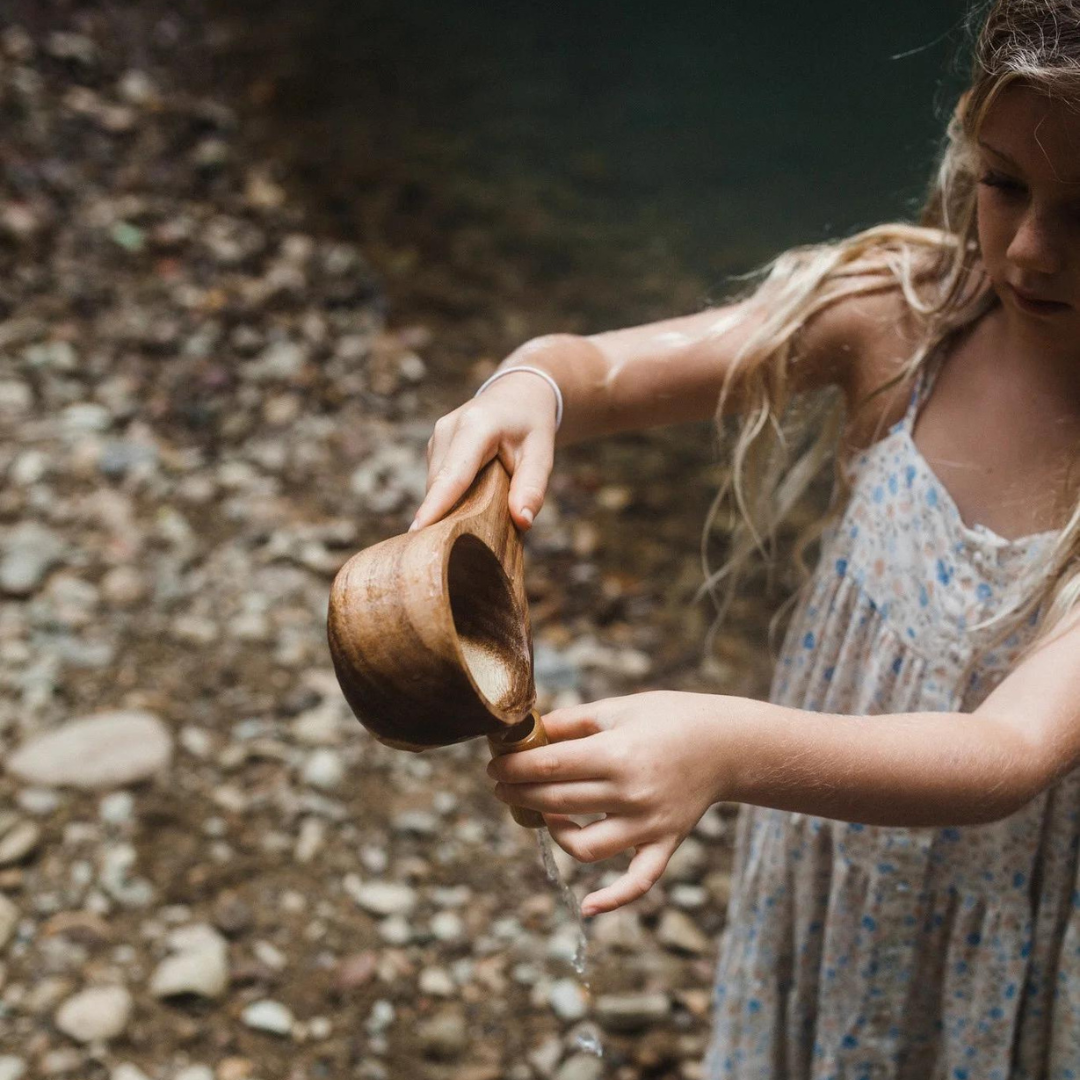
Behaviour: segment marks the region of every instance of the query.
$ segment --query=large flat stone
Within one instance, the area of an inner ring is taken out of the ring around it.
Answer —
[[[28,741],[13,754],[7,764],[8,771],[25,782],[48,787],[63,786],[94,790],[123,787],[146,779],[167,767],[172,757],[172,737],[163,722],[154,714],[140,710],[118,710],[76,719],[55,730]]]

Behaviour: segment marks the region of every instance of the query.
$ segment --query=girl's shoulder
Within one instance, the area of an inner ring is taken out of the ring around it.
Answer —
[[[844,287],[837,299],[813,316],[803,329],[803,344],[816,369],[828,369],[828,381],[838,386],[844,395],[848,413],[847,440],[852,446],[867,445],[903,416],[912,392],[911,361],[935,331],[931,319],[910,302],[913,289],[925,301],[940,278],[942,262],[940,252],[915,250],[905,269],[907,280],[902,282],[889,252],[866,256],[859,265],[845,274]]]

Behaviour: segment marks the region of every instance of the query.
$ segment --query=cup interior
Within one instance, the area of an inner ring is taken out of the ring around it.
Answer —
[[[450,551],[448,569],[448,597],[463,661],[481,695],[500,712],[526,711],[531,705],[532,687],[531,654],[525,620],[514,597],[511,585],[497,556],[475,535],[463,534],[457,538]]]

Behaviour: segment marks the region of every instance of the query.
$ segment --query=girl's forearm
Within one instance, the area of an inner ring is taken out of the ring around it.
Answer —
[[[989,715],[941,712],[854,716],[815,713],[747,699],[715,697],[718,708],[716,735],[717,776],[723,778],[718,798],[847,821],[886,826],[935,826],[980,824],[1002,819],[1022,807],[1045,786],[1037,753],[1015,726]]]

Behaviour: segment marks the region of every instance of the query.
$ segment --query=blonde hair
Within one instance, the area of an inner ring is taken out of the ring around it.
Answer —
[[[846,298],[899,289],[922,333],[904,369],[869,396],[912,380],[944,344],[998,302],[981,268],[976,216],[978,132],[992,104],[1007,86],[1020,80],[1054,97],[1080,103],[1080,0],[1001,0],[972,11],[968,28],[987,10],[975,42],[972,79],[947,126],[945,145],[918,224],[895,223],[872,228],[839,241],[799,247],[785,253],[752,276],[753,310],[767,316],[736,355],[718,402],[716,418],[722,440],[728,434],[730,469],[710,508],[701,540],[705,581],[697,595],[712,594],[718,614],[706,638],[705,649],[710,653],[738,584],[755,556],[763,556],[772,576],[779,532],[828,462],[834,463],[833,498],[826,513],[800,532],[794,548],[804,587],[809,577],[805,552],[844,511],[849,494],[838,443],[844,422],[844,407],[836,392],[798,397],[792,393],[792,366],[799,362],[799,330],[816,314]],[[1080,506],[1072,506],[1048,556],[1038,589],[979,626],[994,626],[1001,640],[1027,620],[1042,620],[1024,655],[1080,613]],[[717,516],[725,508],[735,522],[724,564],[715,571],[709,566],[709,542]],[[737,383],[740,402],[737,420],[727,417],[725,407]],[[796,592],[774,617],[772,631],[799,596]],[[717,326],[715,333],[727,333],[730,325]]]

